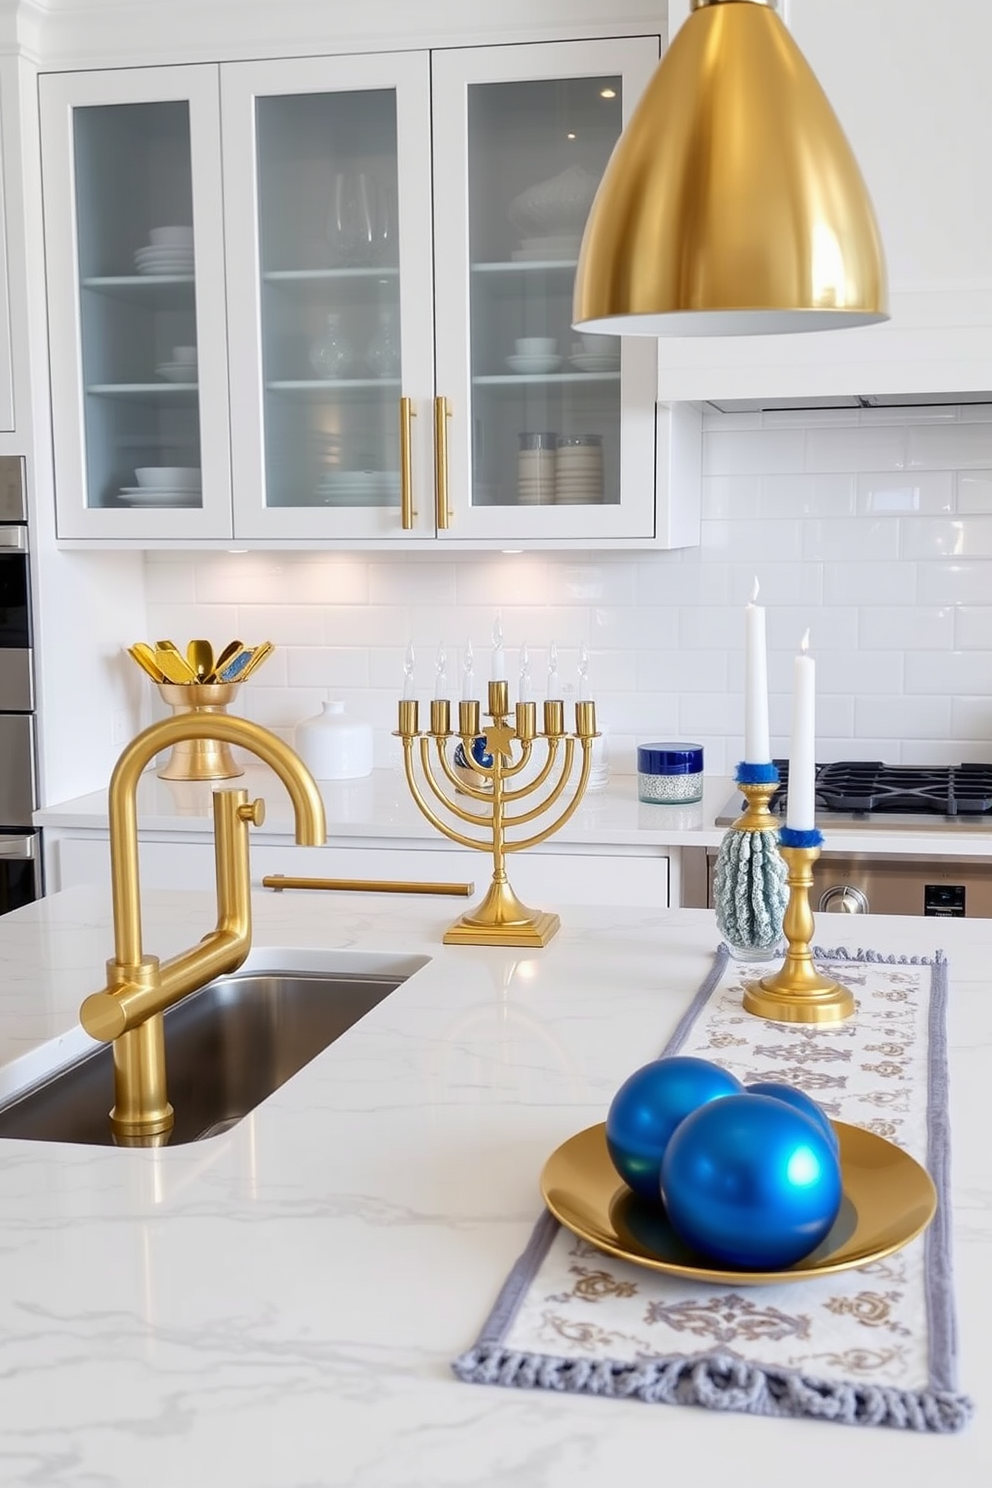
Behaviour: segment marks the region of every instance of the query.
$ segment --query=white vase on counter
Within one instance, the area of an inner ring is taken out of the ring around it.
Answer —
[[[341,780],[361,778],[370,775],[373,769],[373,731],[371,723],[347,716],[345,702],[331,699],[323,704],[321,713],[297,725],[295,731],[295,749],[317,780]]]

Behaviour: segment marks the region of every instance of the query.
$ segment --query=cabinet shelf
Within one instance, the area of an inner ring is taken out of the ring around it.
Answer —
[[[537,385],[614,384],[620,382],[620,371],[605,373],[587,373],[577,372],[542,374],[501,374],[473,377],[473,386],[510,388],[521,385]]]
[[[400,378],[351,378],[334,380],[281,380],[266,382],[266,389],[273,392],[284,393],[306,397],[324,398],[328,393],[366,393],[370,391],[386,391],[401,388]]]
[[[515,275],[549,271],[561,273],[575,271],[577,267],[577,259],[566,260],[524,260],[479,262],[472,264],[472,273],[482,275]]]
[[[262,275],[262,281],[279,284],[305,284],[325,280],[337,281],[399,278],[399,270],[397,266],[285,270],[265,270]]]
[[[162,383],[88,384],[85,389],[87,394],[101,397],[150,399],[165,396],[170,402],[195,401],[198,394],[198,385],[194,383]]]
[[[81,282],[83,289],[154,309],[181,308],[192,305],[195,277],[191,274],[162,276],[152,275],[109,276],[84,278]]]

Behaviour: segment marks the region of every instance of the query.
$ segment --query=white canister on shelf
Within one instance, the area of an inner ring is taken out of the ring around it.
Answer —
[[[373,770],[373,730],[370,723],[346,716],[345,702],[330,699],[323,704],[321,713],[297,725],[295,731],[295,747],[299,755],[317,780],[344,780],[368,776]]]

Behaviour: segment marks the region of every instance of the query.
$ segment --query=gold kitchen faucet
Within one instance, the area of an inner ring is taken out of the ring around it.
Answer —
[[[323,801],[312,775],[290,746],[262,726],[238,717],[187,713],[161,721],[144,730],[122,751],[108,788],[114,942],[114,955],[107,963],[107,986],[86,998],[80,1009],[81,1025],[93,1038],[113,1044],[115,1102],[109,1118],[118,1145],[149,1146],[167,1143],[175,1118],[167,1096],[163,1012],[217,976],[230,974],[244,962],[252,943],[248,826],[264,823],[264,800],[249,801],[245,789],[216,790],[213,799],[218,924],[197,945],[164,962],[143,953],[137,834],[137,786],[142,773],[157,753],[182,740],[213,739],[244,747],[273,769],[287,787],[294,809],[296,842],[305,845],[323,845],[327,833]]]

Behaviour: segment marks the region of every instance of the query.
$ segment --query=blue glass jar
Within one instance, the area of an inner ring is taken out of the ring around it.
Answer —
[[[684,804],[701,801],[703,790],[703,746],[694,743],[661,742],[642,745],[637,748],[638,797],[641,802],[656,804]]]

